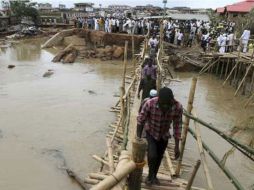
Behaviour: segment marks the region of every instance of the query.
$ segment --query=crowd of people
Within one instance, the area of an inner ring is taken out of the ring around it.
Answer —
[[[142,18],[138,19],[125,18],[105,17],[90,17],[86,18],[76,18],[74,22],[76,27],[108,32],[109,33],[125,33],[139,35],[146,35],[148,31],[152,34],[159,35],[160,27],[161,22],[163,25],[164,41],[183,47],[192,47],[194,43],[196,46],[198,43],[204,52],[210,51],[211,47],[212,47],[217,51],[221,53],[230,52],[237,49],[237,45],[241,45],[242,51],[247,53],[248,47],[248,42],[250,38],[250,30],[246,29],[243,33],[241,37],[237,39],[235,32],[236,23],[232,22],[223,22],[216,24],[211,23],[193,19],[194,20],[181,21],[169,19],[165,19],[162,21],[159,19],[146,19]]]

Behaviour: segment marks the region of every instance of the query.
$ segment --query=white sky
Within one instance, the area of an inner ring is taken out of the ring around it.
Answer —
[[[184,6],[195,8],[215,8],[238,2],[242,0],[168,0],[167,7]],[[90,0],[90,1],[91,2],[95,3],[95,7],[99,7],[99,3],[100,5],[101,3],[104,8],[110,4],[121,4],[133,6],[150,4],[158,6],[163,6],[163,0]],[[78,2],[89,2],[89,1],[89,0],[52,0],[46,1],[48,0],[36,0],[39,2],[50,2],[54,5],[58,5],[60,3],[66,4],[69,7],[73,6],[73,3]]]
[[[79,2],[91,2],[95,3],[95,7],[99,7],[99,4],[102,4],[102,7],[106,7],[111,4],[120,4],[133,6],[150,4],[163,7],[162,1],[163,3],[163,0],[32,0],[33,2],[46,3],[52,3],[54,7],[55,6],[58,6],[59,3],[64,4],[68,7],[73,7],[73,4]],[[167,7],[184,6],[185,6],[193,8],[212,8],[214,9],[218,7],[222,7],[226,5],[241,1],[242,0],[168,0]]]

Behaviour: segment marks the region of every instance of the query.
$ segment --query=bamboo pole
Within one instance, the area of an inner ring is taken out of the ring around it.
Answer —
[[[210,66],[208,65],[212,62],[212,58],[211,61],[210,59],[200,71],[199,74],[200,76],[202,74],[204,69],[208,66]]]
[[[190,190],[194,180],[197,172],[200,166],[201,161],[199,160],[198,160],[195,166],[191,176],[185,189],[186,190]]]
[[[224,76],[224,78],[226,78],[228,71],[230,59],[228,57],[227,61],[226,70]]]
[[[234,67],[233,67],[231,71],[224,82],[223,82],[222,86],[225,86],[226,83],[233,73],[237,66],[238,66],[239,62],[237,62]]]
[[[136,66],[135,55],[135,47],[134,34],[132,34],[132,62],[135,70]]]
[[[236,188],[238,190],[244,190],[244,189],[240,183],[233,175],[228,169],[228,168],[223,166],[220,161],[219,159],[211,149],[203,142],[202,143],[202,144],[204,148],[208,153],[211,157],[217,164],[221,169],[224,173],[226,175]],[[189,131],[196,140],[197,138],[194,132],[190,127],[189,130]]]
[[[106,138],[106,142],[108,151],[108,155],[109,165],[110,173],[113,173],[115,169],[114,165],[113,152],[111,140],[108,138]]]
[[[246,109],[251,102],[254,97],[254,93],[253,93],[246,103],[245,106]]]
[[[95,186],[90,189],[91,190],[105,190],[113,188],[116,185],[124,178],[128,176],[127,175],[136,169],[136,165],[130,158],[127,151],[122,151],[120,158],[119,157],[119,162],[114,173],[107,177],[102,181]]]
[[[225,62],[224,58],[222,63],[221,70],[220,77],[221,79],[224,71],[225,64],[224,64]]]
[[[220,64],[221,63],[220,60],[217,64],[216,69],[216,73],[214,74],[218,75]]]
[[[252,66],[252,62],[249,67],[248,67],[244,76],[237,89],[234,95],[235,96],[236,96],[242,85],[244,81],[245,81],[248,74]]]
[[[176,175],[179,176],[184,152],[186,142],[187,134],[189,126],[189,121],[191,120],[187,117],[185,117],[183,131],[181,144],[180,151],[180,155],[176,170]],[[191,113],[193,106],[193,104],[195,93],[197,81],[197,78],[195,77],[193,77],[189,95],[187,110],[187,113]]]
[[[109,163],[100,157],[96,155],[93,155],[92,158],[100,162],[105,165],[109,166]]]
[[[190,118],[190,119],[194,120],[200,124],[215,132],[216,133],[224,139],[230,143],[237,148],[238,147],[242,148],[244,150],[249,153],[249,154],[254,155],[254,149],[250,147],[245,145],[231,137],[225,134],[225,133],[214,127],[210,124],[206,123],[207,122],[200,120],[202,119],[197,118],[190,114],[186,112],[184,112],[183,115]],[[254,95],[253,93],[253,97],[254,99]]]
[[[66,171],[68,175],[76,181],[80,186],[83,190],[88,190],[88,187],[87,186],[80,177],[79,177],[72,171],[68,169]]]
[[[240,61],[240,57],[241,53],[240,48],[241,50],[241,45],[238,47],[240,47],[238,51],[237,60],[236,64],[235,65],[228,76],[224,82],[222,86],[224,86],[226,83],[228,79],[229,79],[233,72],[236,68],[238,65]]]
[[[103,180],[107,177],[109,176],[101,173],[90,173],[89,176],[91,179]]]
[[[219,57],[217,60],[216,60],[206,68],[201,72],[198,74],[201,75],[206,72],[206,71],[217,63],[220,59]]]
[[[251,59],[250,66],[248,67],[244,76],[237,89],[234,95],[235,96],[236,96],[242,85],[244,81],[245,81],[248,74],[253,65],[252,61],[253,63],[254,52],[254,50],[251,56]]]
[[[145,140],[143,139],[140,140],[134,139],[132,143],[132,158],[134,162],[138,165],[144,163],[147,146],[147,144]],[[132,190],[140,190],[141,188],[142,177],[143,167],[141,166],[142,167],[138,167],[130,174],[129,179],[128,188]]]
[[[250,86],[250,92],[251,94],[254,88],[254,70],[253,68],[252,75]]]
[[[200,128],[196,121],[194,121],[195,130],[197,138],[197,143],[200,155],[200,158],[202,162],[201,162],[203,167],[207,183],[208,187],[209,190],[213,190],[214,189],[211,178],[207,162],[204,150],[203,151],[202,140],[200,130]],[[194,109],[193,111],[193,116],[196,117],[197,117]]]
[[[175,176],[175,170],[172,163],[170,156],[168,151],[165,151],[165,155],[167,163],[168,166],[171,174],[171,176]]]

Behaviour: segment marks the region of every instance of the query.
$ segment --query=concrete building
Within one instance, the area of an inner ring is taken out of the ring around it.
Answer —
[[[127,10],[131,9],[131,6],[125,5],[110,5],[109,4],[108,9],[115,10]]]
[[[76,11],[80,11],[83,12],[81,11],[88,12],[93,12],[94,8],[93,7],[94,3],[75,3],[74,6],[74,10]]]
[[[41,10],[51,10],[52,8],[52,4],[48,3],[39,3],[38,5],[38,9]]]
[[[59,9],[61,10],[62,9],[66,9],[66,5],[62,4],[59,4]]]

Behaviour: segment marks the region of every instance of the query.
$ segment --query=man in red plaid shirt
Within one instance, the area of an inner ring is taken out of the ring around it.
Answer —
[[[148,140],[148,158],[149,174],[146,180],[147,185],[155,184],[159,185],[159,182],[156,176],[158,172],[163,156],[168,144],[168,139],[171,138],[170,131],[171,124],[173,121],[173,130],[175,141],[175,159],[177,159],[180,153],[179,148],[179,141],[181,137],[182,120],[182,116],[183,110],[182,105],[177,101],[174,98],[172,90],[164,86],[159,92],[159,96],[148,101],[144,104],[140,113],[137,120],[137,137],[141,139],[142,132],[144,127],[145,127],[147,142]]]

